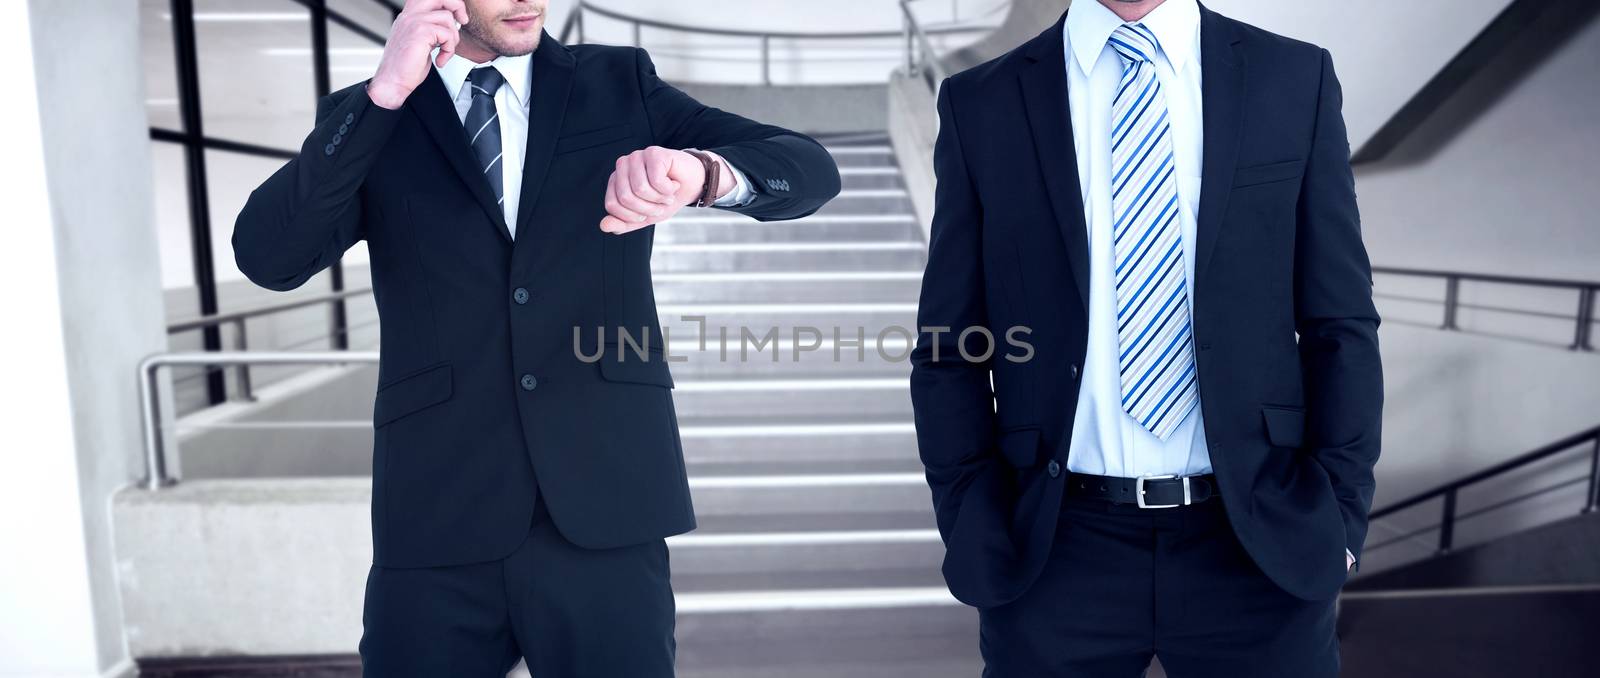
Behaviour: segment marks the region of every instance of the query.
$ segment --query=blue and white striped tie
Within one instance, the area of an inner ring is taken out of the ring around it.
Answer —
[[[1179,207],[1168,107],[1152,61],[1160,45],[1152,31],[1142,24],[1123,24],[1110,36],[1110,45],[1122,58],[1124,70],[1112,107],[1112,206],[1120,372],[1123,410],[1161,440],[1167,439],[1198,401],[1183,247],[1177,218]]]

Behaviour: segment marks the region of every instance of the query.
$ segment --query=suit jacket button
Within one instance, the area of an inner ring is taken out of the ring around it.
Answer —
[[[1070,378],[1074,380],[1078,379],[1080,371],[1079,366],[1073,363],[1069,368],[1069,372]]]
[[[520,384],[523,389],[527,391],[533,391],[537,386],[537,380],[532,374],[523,374],[520,380]]]
[[[335,134],[332,139],[333,144],[337,145],[342,143],[343,137],[341,134]]]
[[[355,117],[352,112],[347,114],[344,120],[344,124],[348,125],[354,123]]]
[[[1055,460],[1051,460],[1047,466],[1047,472],[1051,478],[1057,478],[1060,474],[1060,464]]]
[[[331,144],[326,145],[324,150],[326,155],[330,156],[334,154],[336,150],[335,144]]]
[[[518,287],[513,291],[513,298],[516,304],[526,304],[530,298],[530,294],[526,288]]]
[[[341,124],[339,128],[338,133],[341,135],[347,134],[349,130],[348,124]]]

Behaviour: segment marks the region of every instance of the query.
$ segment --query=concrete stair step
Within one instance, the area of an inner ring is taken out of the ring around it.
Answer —
[[[739,336],[730,328],[725,354],[714,328],[703,351],[698,348],[698,329],[673,330],[670,350],[673,357],[682,357],[687,360],[672,363],[671,370],[675,380],[752,378],[761,379],[837,378],[872,379],[909,376],[911,368],[908,356],[912,342],[902,333],[892,331],[879,340],[875,334],[867,333],[861,347],[851,346],[857,337],[854,329],[841,328],[839,342],[835,343],[830,327],[818,350],[795,353],[793,338],[782,336],[763,351],[757,351],[753,342],[746,342],[746,357],[741,361]],[[802,336],[799,345],[803,348],[810,345],[809,336]]]
[[[785,532],[704,535],[693,533],[668,538],[674,584],[678,592],[827,588],[863,588],[881,586],[942,586],[940,571],[944,550],[936,530],[874,531],[849,529],[844,516],[835,530],[816,532]]]
[[[821,568],[821,553],[801,553],[751,554],[751,567],[765,566],[770,568],[735,572],[703,571],[700,566],[708,559],[695,553],[695,549],[672,546],[672,585],[679,594],[712,593],[736,591],[801,589],[814,590],[899,587],[936,587],[944,585],[941,568],[942,548],[904,549],[878,549],[865,554],[845,555],[834,559],[846,563],[864,558],[907,558],[906,567],[885,567],[866,569],[848,566],[844,569]],[[790,560],[797,555],[819,566],[811,569],[793,568]]]
[[[897,167],[844,167],[840,168],[842,193],[835,199],[854,200],[890,197],[900,199],[909,199],[904,192],[906,185]],[[887,193],[880,189],[899,189],[891,193]]]
[[[898,167],[892,148],[886,141],[880,144],[871,144],[828,147],[837,165],[841,168],[865,166],[888,167]]]
[[[921,243],[905,240],[873,241],[749,242],[715,243],[657,243],[651,263],[653,271],[666,272],[718,271],[723,272],[776,270],[781,271],[922,270],[926,258]]]
[[[896,420],[828,421],[782,425],[745,425],[723,421],[690,420],[680,423],[685,458],[688,464],[768,461],[779,462],[800,458],[819,462],[918,458],[914,427],[909,419]],[[925,506],[918,506],[913,510],[926,510]]]
[[[654,273],[655,298],[658,304],[679,305],[701,303],[834,302],[879,299],[915,300],[920,295],[921,271],[897,271],[781,272],[747,271],[723,273]]]
[[[725,329],[729,353],[738,355],[744,343],[753,354],[765,340],[769,357],[773,343],[767,335],[790,341],[788,353],[791,358],[795,349],[820,344],[820,339],[832,339],[836,334],[842,339],[875,339],[880,336],[900,340],[915,340],[917,305],[913,302],[853,301],[855,302],[680,304],[658,304],[662,328],[675,340],[699,340],[703,332],[709,348],[721,350]]]
[[[919,473],[923,471],[920,460],[914,457],[896,458],[869,458],[854,460],[839,460],[813,461],[805,459],[775,460],[768,458],[759,457],[748,460],[732,460],[712,462],[699,462],[689,465],[688,471],[691,478],[703,478],[792,475],[818,475],[831,473],[854,474]],[[769,527],[762,529],[777,529]]]
[[[819,208],[816,214],[910,214],[914,210],[909,195],[903,195],[896,190],[853,190],[838,193],[838,197]]]
[[[813,418],[859,416],[877,418],[910,418],[912,414],[908,380],[901,376],[869,378],[749,378],[742,375],[727,379],[675,379],[674,401],[679,417],[684,419],[733,415],[745,418]]]
[[[693,534],[741,534],[772,531],[826,531],[839,529],[840,521],[839,516],[828,514],[798,513],[794,514],[731,514],[699,517],[697,521],[698,526]],[[932,510],[878,511],[853,514],[849,518],[849,528],[860,530],[923,530],[936,528]]]
[[[758,221],[735,214],[700,214],[678,217],[662,224],[656,229],[655,246],[706,243],[761,242],[844,242],[859,241],[876,242],[893,241],[920,242],[920,228],[908,207],[893,206],[872,211],[864,209],[834,210],[791,221]]]
[[[798,513],[845,514],[880,511],[901,512],[922,509],[931,510],[929,492],[924,475],[920,472],[855,474],[833,473],[806,476],[791,474],[760,476],[723,476],[690,478],[690,486],[696,511],[700,516],[730,513],[753,514],[767,513],[788,514]]]
[[[701,678],[970,678],[982,672],[977,649],[977,611],[949,601],[948,593],[937,587],[896,587],[843,591],[831,590],[786,592],[690,594],[680,597],[678,625],[678,676]]]

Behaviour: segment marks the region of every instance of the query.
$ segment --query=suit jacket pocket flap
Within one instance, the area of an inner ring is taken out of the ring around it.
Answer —
[[[1295,448],[1300,447],[1303,443],[1304,422],[1305,416],[1304,410],[1296,408],[1280,406],[1264,406],[1262,410],[1268,440],[1273,446]]]
[[[449,363],[439,363],[380,386],[375,395],[373,422],[375,428],[434,404],[447,400],[452,395],[452,371]]]
[[[1234,187],[1239,187],[1267,183],[1297,177],[1302,173],[1305,164],[1303,160],[1290,160],[1290,161],[1271,163],[1238,168],[1235,173],[1234,182]]]
[[[1040,434],[1039,428],[1025,428],[1000,432],[999,447],[1002,454],[1011,465],[1018,468],[1025,468],[1032,467],[1037,463]]]

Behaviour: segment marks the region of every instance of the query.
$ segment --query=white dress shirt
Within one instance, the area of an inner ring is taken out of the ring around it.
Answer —
[[[1165,442],[1147,430],[1123,410],[1120,372],[1111,190],[1111,154],[1112,106],[1124,68],[1121,58],[1108,44],[1109,37],[1124,21],[1101,3],[1090,0],[1074,3],[1065,20],[1064,33],[1070,115],[1088,233],[1090,298],[1088,341],[1067,466],[1075,472],[1124,477],[1171,474],[1182,475],[1209,473],[1211,468],[1200,408],[1197,404]],[[1190,313],[1193,309],[1195,240],[1202,157],[1200,15],[1196,0],[1167,0],[1139,21],[1155,34],[1161,45],[1153,64],[1167,103],[1175,158],[1180,227]]]
[[[465,86],[470,70],[481,67],[497,68],[506,81],[496,92],[494,98],[499,117],[502,150],[503,210],[507,225],[514,239],[516,230],[529,121],[530,98],[532,82],[531,53],[519,56],[500,56],[484,65],[454,54],[443,66],[436,67],[463,125],[472,103],[471,88]],[[716,206],[744,206],[753,200],[754,192],[744,174],[730,164],[726,164],[734,176],[737,187],[712,204]]]

